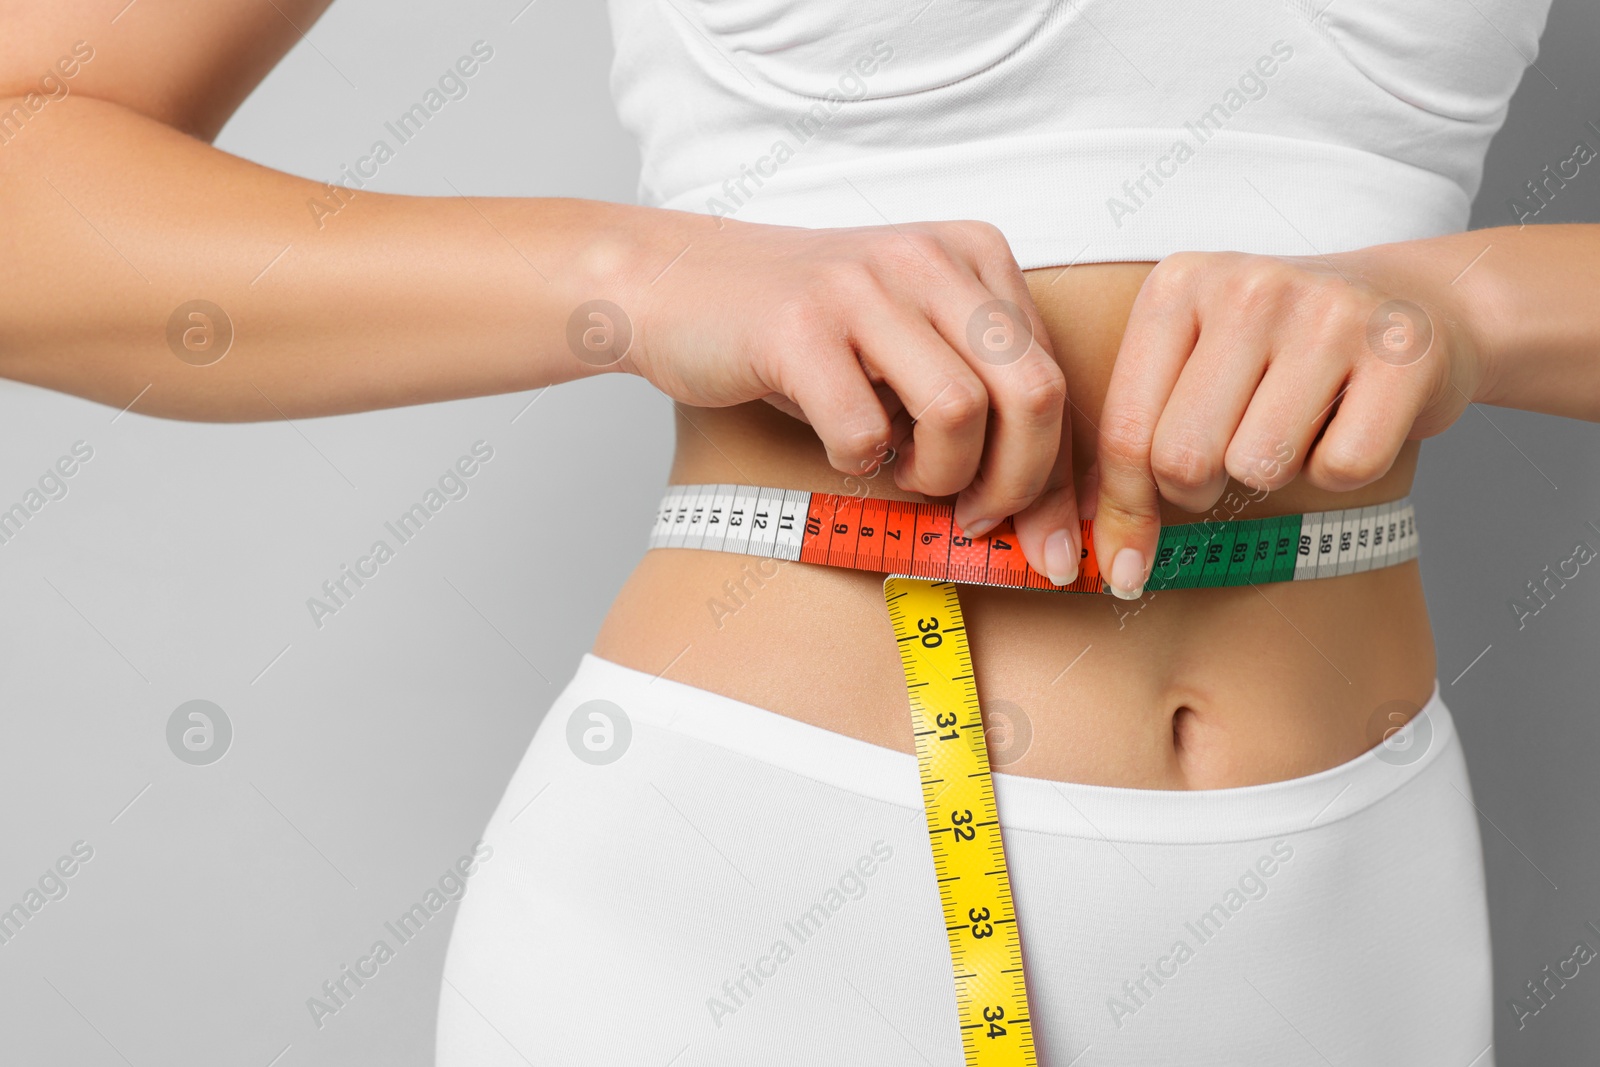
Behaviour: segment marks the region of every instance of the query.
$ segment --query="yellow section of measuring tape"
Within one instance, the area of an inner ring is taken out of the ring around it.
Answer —
[[[884,595],[898,644],[910,702],[926,820],[939,887],[951,960],[967,1067],[1034,1067],[1036,1060],[1021,949],[969,646],[955,584],[892,575],[884,582]]]

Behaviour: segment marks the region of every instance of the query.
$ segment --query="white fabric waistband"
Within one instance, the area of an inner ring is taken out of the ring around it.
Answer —
[[[1210,790],[1145,790],[1056,781],[996,772],[993,776],[1002,821],[1008,828],[1103,840],[1151,843],[1205,843],[1250,840],[1322,826],[1360,813],[1427,771],[1456,743],[1455,727],[1436,680],[1429,701],[1389,742],[1387,753],[1404,753],[1404,758],[1385,758],[1385,748],[1374,748],[1345,763],[1308,776],[1262,785]],[[564,715],[583,700],[606,699],[620,706],[632,722],[676,732],[832,786],[909,809],[920,809],[922,801],[914,756],[826,730],[717,693],[632,669],[587,653],[551,713]]]

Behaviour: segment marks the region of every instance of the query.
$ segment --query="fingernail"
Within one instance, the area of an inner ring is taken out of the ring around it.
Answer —
[[[1047,576],[1052,583],[1058,587],[1068,585],[1078,577],[1080,551],[1074,540],[1071,531],[1064,529],[1053,533],[1046,538],[1044,549]]]
[[[994,528],[997,524],[995,520],[987,519],[980,519],[969,523],[957,523],[964,535],[970,539],[980,538]]]
[[[1109,581],[1113,594],[1124,600],[1138,599],[1142,595],[1145,578],[1144,573],[1144,559],[1142,554],[1137,548],[1125,547],[1118,551],[1114,557],[1109,576]]]

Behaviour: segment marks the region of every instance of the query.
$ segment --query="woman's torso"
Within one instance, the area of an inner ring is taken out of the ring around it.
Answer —
[[[995,762],[1010,773],[1097,784],[1150,788],[1216,788],[1288,779],[1334,766],[1368,749],[1430,697],[1435,675],[1434,649],[1416,561],[1364,573],[1316,581],[1147,594],[1142,601],[967,586],[961,590],[981,699],[991,722],[1006,722]],[[593,652],[629,667],[715,691],[851,737],[910,752],[911,737],[904,681],[881,593],[881,576],[796,563],[758,571],[748,557],[712,552],[658,549],[647,554],[615,600]],[[1029,271],[1026,276],[1067,380],[1076,472],[1080,480],[1095,454],[1095,428],[1126,317],[1149,264],[1117,263]],[[831,469],[811,429],[763,403],[724,409],[679,408],[673,483],[739,483],[818,491],[861,492],[861,482]],[[1410,490],[1420,443],[1407,442],[1389,473],[1362,490],[1334,495],[1297,480],[1238,510],[1240,519],[1348,507],[1398,499]],[[881,473],[863,483],[868,496],[916,500]],[[1203,519],[1163,505],[1167,524]],[[1230,482],[1237,501],[1249,490]]]

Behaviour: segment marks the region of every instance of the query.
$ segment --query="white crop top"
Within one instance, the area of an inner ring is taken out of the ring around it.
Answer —
[[[824,227],[968,218],[999,225],[1023,268],[1080,262],[1150,260],[1184,249],[1313,255],[1465,229],[1489,141],[1504,121],[1510,96],[1536,52],[1551,0],[687,0],[609,0],[616,55],[610,80],[621,119],[641,140],[641,202],[757,222]]]

